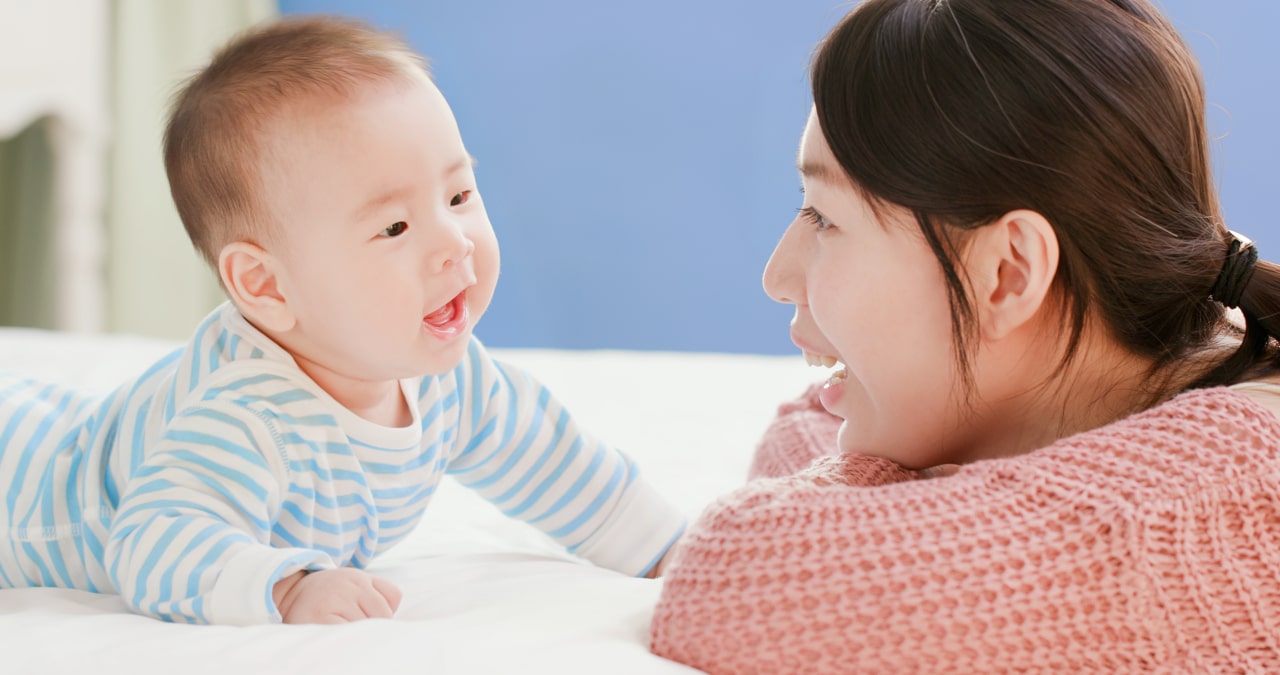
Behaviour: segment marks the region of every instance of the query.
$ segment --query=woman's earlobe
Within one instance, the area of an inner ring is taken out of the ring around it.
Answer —
[[[296,321],[280,283],[277,261],[266,251],[257,245],[247,242],[233,242],[223,247],[218,260],[218,272],[228,295],[237,308],[253,323],[263,329],[274,332],[284,332],[292,328]]]
[[[1029,324],[1044,308],[1057,271],[1059,251],[1056,233],[1051,224],[1038,212],[1018,209],[1007,214],[981,231],[982,242],[974,242],[983,247],[990,276],[989,288],[979,296],[982,332],[990,339],[1001,339]]]

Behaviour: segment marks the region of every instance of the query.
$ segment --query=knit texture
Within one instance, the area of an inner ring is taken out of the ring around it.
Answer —
[[[780,405],[776,415],[757,447],[748,474],[748,480],[764,477],[779,477],[793,474],[806,467],[817,457],[836,451],[836,436],[842,421],[823,408],[818,397],[823,385],[819,383],[811,386],[798,398]]]
[[[797,475],[754,481],[714,503],[690,529],[672,558],[651,628],[651,649],[657,654],[714,673],[981,672],[1280,672],[1280,420],[1245,395],[1224,389],[1190,391],[1158,407],[1019,457],[976,462],[945,478],[918,480],[878,469],[883,461],[854,456],[823,457]]]

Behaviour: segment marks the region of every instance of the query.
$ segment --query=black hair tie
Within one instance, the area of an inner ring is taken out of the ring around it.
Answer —
[[[1231,238],[1221,271],[1211,290],[1211,297],[1229,309],[1238,307],[1245,288],[1253,274],[1258,257],[1257,248],[1252,240],[1233,231],[1228,231]]]

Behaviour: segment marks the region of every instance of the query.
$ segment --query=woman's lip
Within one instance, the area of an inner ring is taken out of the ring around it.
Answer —
[[[825,355],[836,356],[830,352],[811,347],[810,343],[802,338],[793,331],[790,335],[793,344],[799,348],[802,352],[821,356]],[[839,361],[839,357],[834,357]]]
[[[819,401],[828,412],[838,417],[844,418],[837,410],[840,402],[844,395],[846,383],[846,377],[838,377],[833,374],[824,384],[819,393]]]

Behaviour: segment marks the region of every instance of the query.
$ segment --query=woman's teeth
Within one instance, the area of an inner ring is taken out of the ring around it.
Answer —
[[[807,364],[811,366],[833,367],[839,362],[835,357],[824,355],[820,355],[804,352],[804,357]]]
[[[805,352],[804,357],[807,363],[811,366],[817,366],[831,368],[836,367],[827,380],[826,386],[831,386],[840,382],[848,377],[847,367],[833,356],[825,355],[821,355]]]

